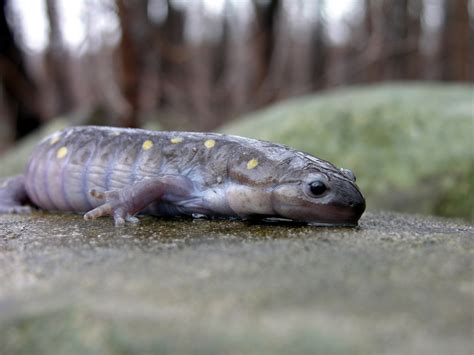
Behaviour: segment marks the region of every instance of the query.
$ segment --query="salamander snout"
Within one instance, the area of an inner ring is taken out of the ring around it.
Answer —
[[[345,174],[337,175],[328,175],[320,173],[311,173],[299,181],[293,181],[283,182],[274,189],[272,195],[272,203],[274,211],[281,216],[295,220],[304,221],[309,223],[319,225],[339,225],[356,226],[359,219],[365,210],[365,200],[363,196],[355,183],[355,178],[349,177]]]
[[[349,205],[354,211],[354,213],[362,215],[362,214],[365,210],[366,205],[365,203],[365,199],[361,196],[362,198],[355,200],[351,201],[349,204]]]
[[[353,192],[352,199],[349,200],[349,207],[352,211],[352,217],[355,225],[358,221],[361,216],[364,212],[366,207],[366,203],[364,198],[363,196],[357,188],[357,192]]]

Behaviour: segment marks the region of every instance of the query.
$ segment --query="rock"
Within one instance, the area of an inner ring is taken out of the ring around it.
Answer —
[[[1,168],[0,171],[0,178],[11,176],[22,173],[23,172],[31,153],[39,142],[43,138],[56,131],[67,127],[69,124],[67,118],[59,118],[46,124],[36,131],[30,134],[17,143],[15,147],[9,150],[1,156],[0,163]]]
[[[471,354],[473,350],[472,336],[474,291],[473,278],[474,227],[458,221],[393,213],[367,213],[362,217],[360,228],[352,229],[250,224],[246,222],[142,218],[142,224],[115,229],[110,217],[87,223],[79,215],[36,212],[29,216],[0,215],[0,350],[2,354],[52,353],[77,354],[153,353],[168,354],[419,354]]]
[[[341,167],[350,168],[355,172],[359,183],[367,198],[367,205],[370,210],[391,210],[459,217],[474,222],[474,199],[465,196],[474,196],[474,152],[473,133],[474,111],[474,85],[414,84],[401,83],[348,88],[286,101],[246,117],[222,128],[224,132],[284,143],[330,161]]]

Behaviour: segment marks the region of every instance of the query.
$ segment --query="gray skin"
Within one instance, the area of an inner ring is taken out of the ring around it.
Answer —
[[[28,204],[50,211],[88,212],[83,216],[87,220],[109,215],[114,217],[116,225],[137,221],[135,214],[142,213],[163,216],[187,215],[191,216],[255,218],[279,218],[319,225],[342,225],[355,226],[365,209],[365,201],[355,182],[354,174],[349,170],[337,168],[328,162],[279,144],[234,136],[211,133],[158,132],[135,129],[86,126],[68,128],[53,134],[42,141],[32,154],[24,174],[0,182],[0,213],[21,213],[30,211]],[[315,195],[311,185],[316,183],[320,188]]]

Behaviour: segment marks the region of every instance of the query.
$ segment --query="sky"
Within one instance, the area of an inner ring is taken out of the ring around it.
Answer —
[[[57,0],[58,8],[62,29],[63,39],[70,48],[79,50],[84,47],[87,33],[85,24],[87,21],[91,24],[90,35],[99,44],[105,34],[113,34],[118,32],[118,20],[110,9],[113,5],[114,0]],[[13,21],[20,21],[14,25],[20,26],[22,39],[27,49],[33,51],[41,51],[47,45],[48,29],[44,0],[12,0]],[[344,35],[342,28],[333,25],[340,22],[354,6],[355,0],[339,0],[335,1],[327,1],[326,13],[331,32],[335,40],[341,40]],[[176,3],[184,5],[188,3],[192,5],[197,2],[202,1],[208,16],[218,16],[223,12],[225,0],[174,0]],[[238,7],[242,7],[246,0],[230,0]],[[95,7],[93,11],[86,11],[87,7]],[[308,1],[300,2],[307,5]]]
[[[91,31],[99,35],[104,32],[112,32],[117,31],[118,24],[115,16],[109,11],[101,11],[99,16],[97,11],[86,11],[87,6],[93,6],[100,10],[105,6],[109,6],[113,4],[113,0],[57,0],[58,8],[62,31],[63,38],[67,45],[72,48],[78,48],[82,46],[86,37],[86,14],[94,18],[89,19],[92,25]],[[27,48],[33,51],[41,51],[47,45],[48,37],[48,25],[46,15],[45,0],[11,0],[15,20],[18,20],[20,25],[22,38]]]

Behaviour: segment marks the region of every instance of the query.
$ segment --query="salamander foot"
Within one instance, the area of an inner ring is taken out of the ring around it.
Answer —
[[[111,191],[101,192],[94,189],[89,192],[91,196],[99,200],[105,201],[103,204],[86,213],[84,216],[84,220],[92,220],[104,216],[113,216],[114,220],[116,226],[122,226],[127,222],[135,224],[139,223],[139,219],[133,216],[130,210],[130,206],[123,199],[122,194],[118,191]]]

